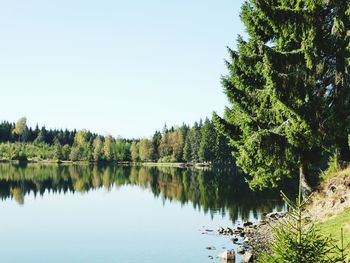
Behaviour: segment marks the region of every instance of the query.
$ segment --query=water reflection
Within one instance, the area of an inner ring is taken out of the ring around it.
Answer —
[[[275,209],[283,209],[283,203],[276,192],[263,192],[255,193],[250,191],[240,172],[234,169],[215,169],[205,170],[169,168],[114,166],[78,165],[29,164],[24,166],[0,163],[0,196],[2,200],[12,198],[19,204],[24,205],[26,194],[42,195],[47,191],[56,193],[77,192],[85,192],[102,187],[108,190],[125,185],[134,185],[151,191],[156,198],[180,202],[184,204],[191,203],[195,209],[201,210],[212,215],[219,213],[223,214],[228,213],[234,223],[238,218],[245,220],[252,216],[256,218],[263,213]]]

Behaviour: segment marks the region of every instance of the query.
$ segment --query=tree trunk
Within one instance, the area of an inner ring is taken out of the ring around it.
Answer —
[[[339,150],[338,163],[340,167],[340,168],[344,168],[348,165],[350,164],[350,151],[349,144],[347,138],[339,145]]]
[[[302,164],[301,166],[300,164],[299,171],[300,189],[300,191],[301,193],[304,198],[310,195],[312,191],[311,188],[308,183],[306,179],[305,173],[306,167],[306,165]]]

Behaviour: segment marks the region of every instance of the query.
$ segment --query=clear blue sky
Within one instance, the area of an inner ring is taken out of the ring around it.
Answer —
[[[2,1],[0,8],[0,87],[1,101],[0,105],[1,119],[14,121],[23,116],[27,116],[29,125],[39,124],[51,128],[85,128],[103,134],[109,133],[115,136],[120,135],[127,138],[149,136],[166,123],[170,126],[184,122],[190,124],[206,116],[210,116],[213,110],[221,112],[227,103],[220,84],[220,76],[227,73],[223,60],[228,57],[226,49],[227,45],[234,47],[237,35],[245,32],[238,16],[243,0],[167,0],[133,0],[94,0],[21,0],[17,1]]]

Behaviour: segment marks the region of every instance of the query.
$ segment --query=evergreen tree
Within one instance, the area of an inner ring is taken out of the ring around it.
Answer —
[[[160,157],[159,148],[162,137],[162,134],[158,131],[156,131],[153,136],[152,138],[152,142],[154,150],[154,154],[153,158],[154,160],[158,160]]]
[[[317,14],[321,7],[317,3],[322,1],[288,1],[282,0],[276,1],[250,0],[243,5],[241,17],[249,35],[249,41],[238,38],[238,52],[229,49],[231,61],[227,63],[229,74],[223,78],[222,82],[231,107],[226,109],[223,120],[214,114],[216,127],[226,134],[235,150],[234,155],[239,166],[252,177],[251,186],[256,187],[276,186],[283,176],[296,176],[299,166],[299,173],[304,179],[311,165],[319,161],[327,136],[327,128],[323,127],[327,120],[330,111],[329,107],[328,92],[323,77],[325,64],[318,57],[314,57],[315,43],[315,31],[324,25]]]
[[[214,161],[215,159],[215,154],[216,134],[215,129],[213,123],[207,118],[206,118],[201,130],[201,140],[199,150],[199,156],[200,160],[208,162],[209,161]]]
[[[190,137],[191,153],[191,160],[195,162],[197,162],[199,159],[199,149],[201,141],[201,126],[202,121],[201,120],[199,126],[197,122],[194,123],[194,125],[190,131],[191,135]]]
[[[44,128],[40,130],[35,140],[34,139],[34,143],[41,144],[39,143],[44,143],[45,141],[45,130]]]
[[[191,148],[192,150],[191,143],[191,133],[190,130],[187,134],[185,141],[183,152],[183,160],[187,162],[191,162],[192,161],[191,156]]]

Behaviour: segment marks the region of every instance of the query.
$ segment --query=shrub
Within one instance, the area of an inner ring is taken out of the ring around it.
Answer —
[[[301,193],[301,184],[299,184],[299,193],[295,202],[293,202],[282,193],[283,198],[287,203],[289,210],[286,218],[279,223],[273,230],[274,234],[274,241],[271,246],[271,252],[260,254],[258,262],[264,263],[278,263],[282,262],[295,263],[327,263],[344,262],[345,254],[345,250],[342,248],[340,249],[335,246],[331,245],[333,240],[329,237],[321,236],[320,231],[305,213],[305,207],[309,199],[308,197],[303,200]]]

